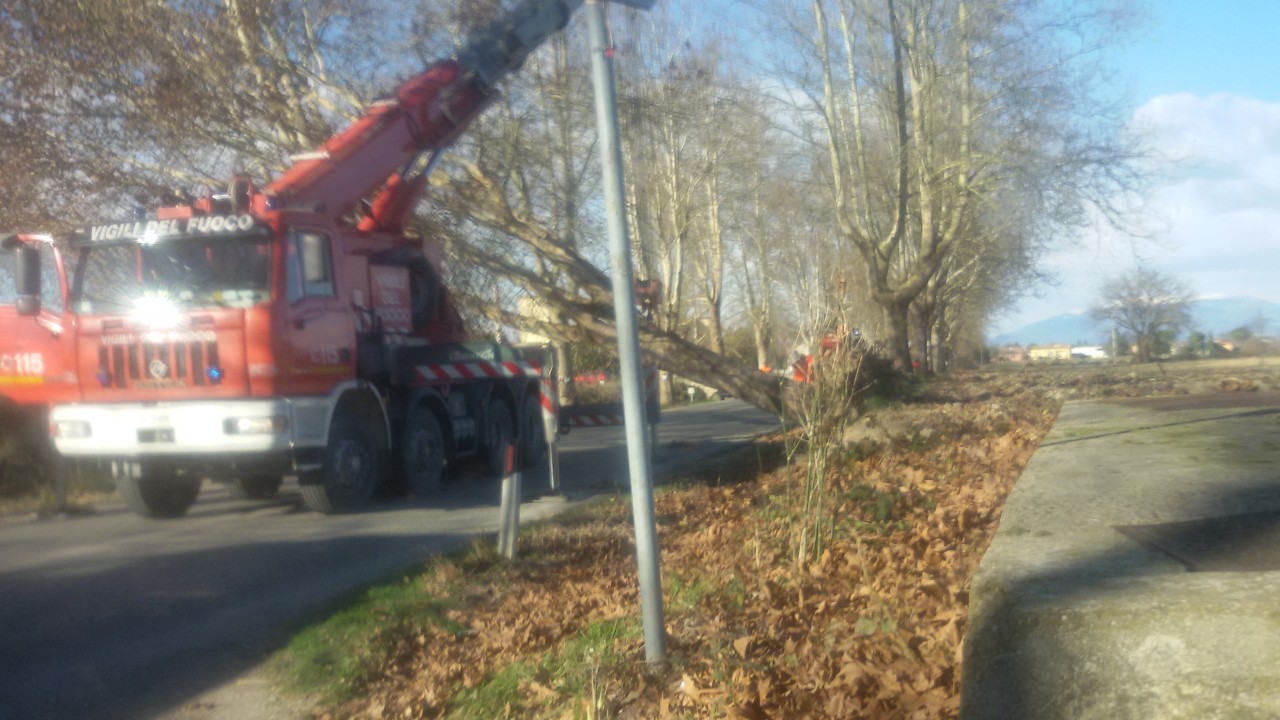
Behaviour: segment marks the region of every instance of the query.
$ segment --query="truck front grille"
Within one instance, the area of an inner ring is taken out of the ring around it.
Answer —
[[[220,368],[217,340],[184,342],[132,342],[125,344],[103,345],[99,350],[99,379],[103,385],[120,388],[135,387],[163,387],[202,386],[212,384],[209,368]]]

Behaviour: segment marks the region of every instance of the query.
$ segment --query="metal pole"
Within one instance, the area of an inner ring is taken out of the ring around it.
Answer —
[[[586,0],[584,8],[589,29],[592,73],[603,168],[603,179],[612,271],[612,285],[618,340],[622,390],[628,453],[646,659],[651,665],[665,658],[665,630],[652,484],[652,475],[647,448],[643,383],[636,315],[632,263],[625,215],[623,170],[612,59],[602,0]]]

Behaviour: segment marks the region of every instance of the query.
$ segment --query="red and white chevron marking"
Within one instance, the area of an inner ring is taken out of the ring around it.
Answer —
[[[540,380],[540,398],[542,409],[542,413],[544,421],[555,421],[559,414],[558,391],[554,379],[544,376]]]
[[[432,383],[448,383],[463,382],[476,379],[491,379],[521,377],[541,377],[541,370],[537,366],[522,362],[503,362],[499,363],[473,362],[415,366],[415,371],[419,380]]]

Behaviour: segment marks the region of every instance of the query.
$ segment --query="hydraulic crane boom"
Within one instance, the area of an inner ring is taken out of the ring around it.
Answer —
[[[346,216],[362,201],[377,190],[358,227],[365,231],[400,233],[425,188],[429,158],[451,144],[496,98],[498,81],[521,66],[526,58],[553,33],[562,29],[584,0],[525,0],[495,22],[471,37],[454,59],[439,61],[398,87],[391,96],[373,104],[356,122],[324,143],[320,150],[295,158],[295,163],[264,189],[269,208],[306,208],[338,219]]]

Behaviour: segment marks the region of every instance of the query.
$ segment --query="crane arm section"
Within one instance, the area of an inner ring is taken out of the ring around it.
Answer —
[[[295,158],[294,164],[264,189],[275,207],[309,208],[338,219],[344,216],[376,190],[369,213],[359,222],[360,229],[400,233],[427,184],[418,157],[445,149],[497,98],[497,82],[520,68],[526,58],[552,34],[562,29],[584,0],[524,0],[498,20],[472,36],[453,59],[439,61],[398,87],[390,97],[372,104],[358,120],[325,142],[318,151]]]

